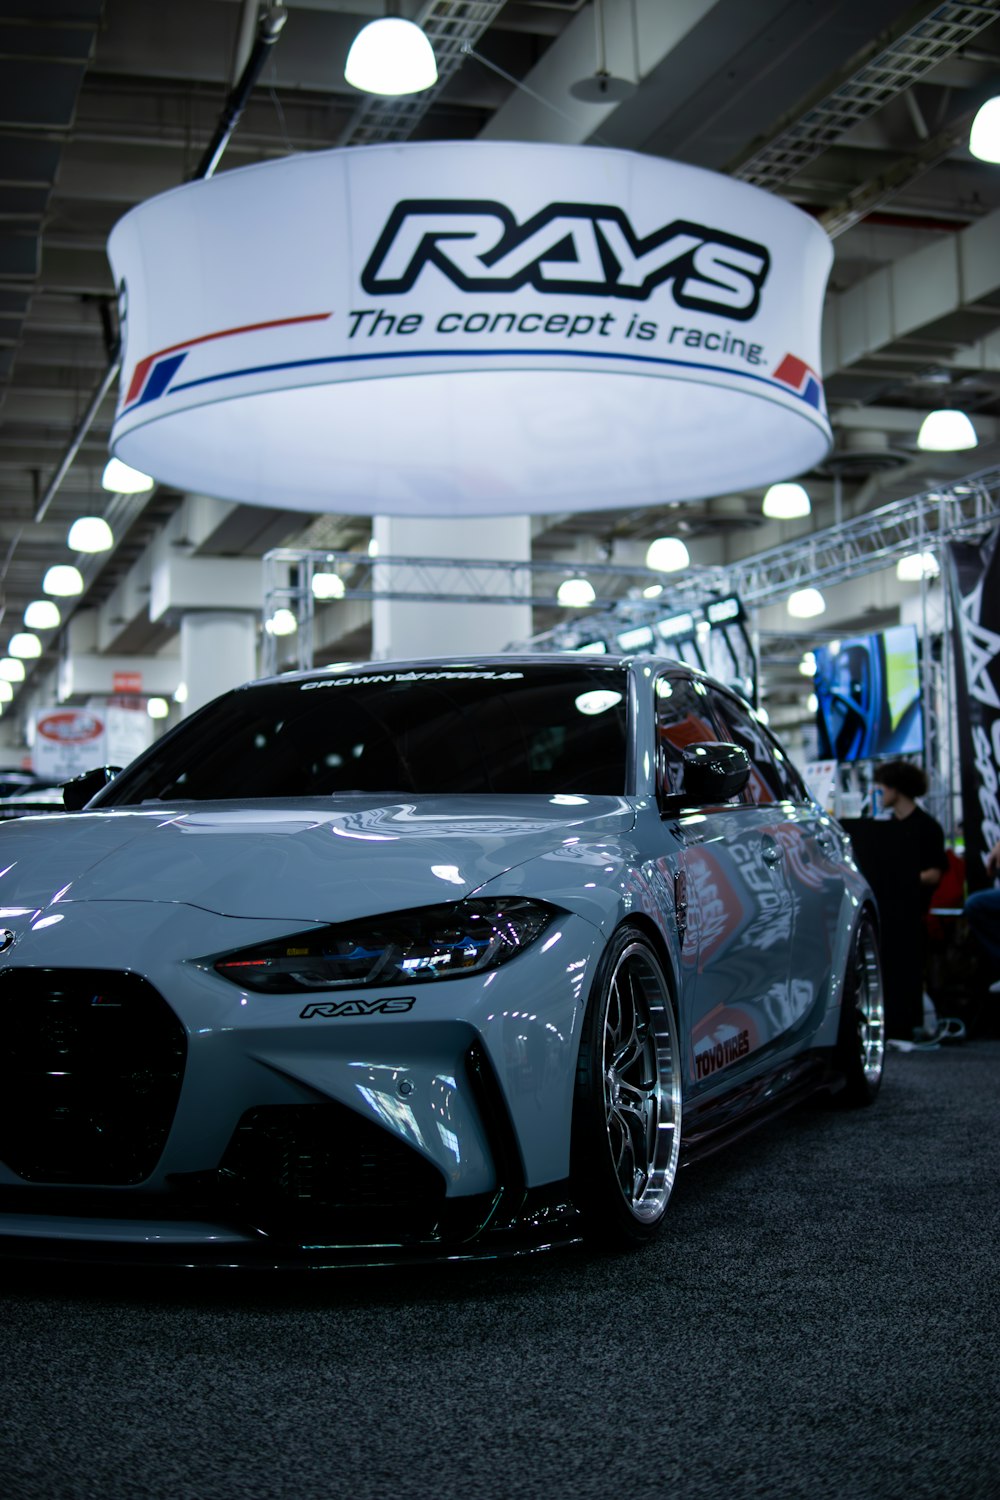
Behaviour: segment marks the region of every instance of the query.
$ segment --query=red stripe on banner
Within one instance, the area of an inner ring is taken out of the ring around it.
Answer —
[[[308,322],[325,320],[331,316],[330,312],[262,322],[223,330],[180,342],[157,351],[137,363],[126,397],[125,405],[131,404],[136,398],[144,385],[150,366],[162,356],[206,342],[243,333]]]
[[[787,353],[774,372],[774,379],[790,385],[798,389],[802,387],[805,377],[812,374],[810,367],[797,357]]]

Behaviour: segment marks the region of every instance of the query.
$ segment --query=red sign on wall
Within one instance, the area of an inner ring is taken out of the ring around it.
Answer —
[[[142,672],[114,672],[112,679],[112,690],[114,694],[142,693]]]

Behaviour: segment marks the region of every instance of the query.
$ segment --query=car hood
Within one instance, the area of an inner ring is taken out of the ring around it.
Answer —
[[[430,797],[392,803],[357,795],[320,801],[292,800],[256,803],[179,804],[23,818],[0,826],[0,909],[40,909],[60,902],[121,901],[185,903],[225,916],[327,921],[460,899],[507,870],[566,845],[603,840],[631,829],[635,810],[620,797]]]

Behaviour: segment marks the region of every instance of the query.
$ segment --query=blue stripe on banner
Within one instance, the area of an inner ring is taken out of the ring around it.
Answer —
[[[581,358],[580,352],[573,350],[531,351],[509,348],[493,350],[463,350],[460,355],[450,350],[426,350],[401,353],[386,352],[339,356],[331,356],[248,367],[203,377],[173,386],[172,394],[213,383],[288,370],[351,363],[365,363],[383,360],[481,358],[515,357],[520,358]],[[611,352],[584,355],[587,359],[625,362],[675,368],[679,370],[701,370],[733,376],[760,384],[798,399],[819,410],[819,382],[811,381],[805,392],[799,392],[783,383],[767,377],[712,364],[668,359],[654,356]],[[813,396],[809,395],[809,386],[813,387]]]
[[[821,395],[819,382],[814,378],[810,377],[806,382],[802,393],[803,399],[819,411],[821,404]]]
[[[154,367],[142,393],[135,405],[142,405],[154,400],[164,393],[173,376],[187,357],[187,350],[177,355],[160,360]]]

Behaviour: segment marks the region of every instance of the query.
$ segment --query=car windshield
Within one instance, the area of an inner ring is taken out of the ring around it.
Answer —
[[[622,794],[626,788],[627,675],[623,667],[573,663],[546,666],[525,664],[368,670],[302,681],[272,682],[234,691],[199,712],[119,775],[100,797],[100,806],[131,805],[151,800],[206,800],[312,796],[339,793],[435,793]]]

